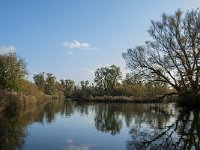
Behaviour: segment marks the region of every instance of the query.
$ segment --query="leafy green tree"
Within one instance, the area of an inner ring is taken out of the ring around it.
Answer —
[[[44,90],[46,80],[45,82],[45,73],[43,72],[44,73],[34,74],[33,80],[34,79],[35,84],[37,85],[40,90]]]
[[[46,80],[44,88],[44,92],[49,95],[53,95],[57,94],[56,81],[56,77],[54,76],[52,75],[54,74],[48,73],[47,74]]]
[[[97,87],[105,93],[103,94],[109,94],[109,93],[117,84],[118,82],[119,84],[119,80],[121,80],[122,76],[121,78],[121,73],[120,68],[114,65],[109,66],[111,67],[104,67],[100,68],[95,71],[95,77],[94,81],[95,81]]]
[[[153,39],[152,41],[147,41],[144,46],[138,46],[133,49],[128,49],[123,55],[127,65],[131,69],[137,71],[137,73],[147,76],[157,75],[160,78],[155,80],[165,83],[167,83],[172,87],[178,92],[179,96],[184,97],[186,96],[190,99],[194,99],[199,97],[200,85],[200,35],[200,11],[199,9],[193,10],[186,12],[184,16],[180,10],[176,11],[174,15],[170,15],[162,14],[162,21],[151,21],[151,25],[148,31],[150,35]]]
[[[8,54],[0,55],[0,88],[3,89],[10,91],[21,91],[22,89],[23,80],[28,73],[27,72],[26,65],[25,61],[21,58],[20,58],[14,53],[10,53]]]
[[[62,80],[60,81],[63,89],[64,95],[66,98],[69,97],[73,96],[75,86],[75,82],[71,80]]]
[[[81,81],[78,86],[75,86],[74,91],[74,95],[76,98],[83,99],[83,100],[89,98],[91,96],[97,96],[98,94],[94,85],[93,84],[91,85],[88,80],[86,81]]]
[[[90,84],[88,80],[84,81],[81,81],[80,83],[80,87],[83,99],[84,97],[88,97],[94,94],[94,89],[95,91],[94,86],[90,86]]]

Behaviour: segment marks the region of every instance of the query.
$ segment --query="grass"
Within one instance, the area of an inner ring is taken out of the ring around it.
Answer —
[[[4,110],[8,105],[13,104],[17,106],[15,107],[22,107],[26,105],[33,105],[41,102],[49,98],[41,91],[32,83],[28,81],[25,81],[22,88],[21,92],[11,92],[6,90],[0,89],[0,112]]]
[[[143,103],[154,102],[158,102],[157,99],[153,98],[139,97],[135,98],[137,97],[129,96],[131,97],[123,96],[110,96],[104,95],[106,96],[91,96],[87,98],[81,100],[90,101],[105,102],[132,102]]]

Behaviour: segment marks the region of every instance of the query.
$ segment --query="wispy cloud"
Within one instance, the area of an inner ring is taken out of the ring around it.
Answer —
[[[10,45],[11,46],[0,46],[0,54],[4,54],[13,53],[17,50],[16,49],[14,46]]]
[[[89,150],[91,146],[92,145],[86,144],[82,144],[80,145],[76,144],[76,142],[72,139],[66,139],[66,141],[67,147],[64,149],[62,150]]]
[[[108,67],[112,65],[110,64],[106,63],[108,64],[97,64],[95,67],[99,68],[104,67]]]
[[[83,68],[83,70],[88,72],[89,74],[94,75],[96,69],[103,67],[108,67],[112,65],[109,64],[97,64],[90,67],[87,67]]]
[[[95,71],[94,69],[88,68],[83,68],[83,70],[88,72],[88,74],[93,75],[94,75]]]
[[[85,42],[80,42],[77,40],[73,40],[75,41],[67,41],[63,42],[63,47],[73,49],[91,49],[92,48],[90,44]]]
[[[74,54],[73,53],[73,51],[68,51],[67,53],[70,55]]]

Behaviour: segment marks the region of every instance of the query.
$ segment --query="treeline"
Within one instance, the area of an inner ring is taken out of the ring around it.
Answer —
[[[45,94],[50,95],[58,96],[63,94],[67,98],[74,98],[78,100],[87,100],[109,99],[120,97],[117,99],[121,99],[129,97],[133,99],[144,99],[156,97],[164,94],[169,91],[169,87],[167,84],[156,81],[153,82],[149,80],[145,80],[145,78],[136,74],[132,73],[127,73],[125,77],[126,78],[122,78],[122,73],[120,70],[120,68],[114,65],[109,66],[111,67],[103,67],[99,68],[95,71],[95,75],[94,82],[90,83],[89,81],[82,81],[77,84],[72,80],[69,79],[57,81],[55,76],[50,73],[45,74],[43,71],[43,73],[35,74],[33,78],[35,83],[39,89],[43,91]],[[158,78],[156,75],[154,78]]]
[[[103,67],[96,70],[94,82],[92,85],[87,81],[83,81],[77,86],[73,85],[73,81],[69,80],[61,82],[61,87],[64,92],[66,97],[70,96],[80,98],[87,98],[91,97],[91,99],[98,96],[121,96],[133,97],[137,99],[140,98],[152,97],[166,93],[169,87],[175,91],[179,98],[179,103],[186,105],[200,105],[200,33],[200,10],[198,7],[197,9],[189,10],[184,14],[179,8],[173,15],[170,15],[163,13],[161,20],[155,21],[151,20],[151,25],[148,30],[151,40],[146,41],[143,45],[136,46],[136,47],[127,49],[122,55],[128,68],[134,71],[134,73],[128,73],[124,79],[121,78],[120,68],[113,65],[109,67]],[[106,99],[113,99],[109,97]]]
[[[14,53],[0,55],[0,99],[5,101],[8,97],[12,97],[12,99],[22,99],[23,102],[25,97],[31,101],[35,101],[38,99],[50,97],[53,98],[58,98],[63,97],[68,98],[72,98],[80,100],[97,100],[102,98],[110,100],[115,97],[119,100],[125,98],[130,97],[134,99],[143,99],[160,95],[165,93],[168,89],[168,85],[160,82],[152,82],[149,80],[147,80],[142,76],[132,73],[127,73],[123,79],[122,77],[122,73],[119,67],[112,65],[108,67],[102,67],[97,69],[94,74],[95,74],[94,82],[82,81],[77,84],[72,80],[68,79],[63,79],[59,81],[57,79],[52,73],[44,73],[34,74],[33,78],[34,84],[26,79],[28,72],[25,61]],[[158,78],[158,76],[154,76],[154,78]]]
[[[200,103],[200,54],[200,9],[188,11],[184,14],[181,10],[177,10],[173,15],[168,15],[164,13],[160,21],[151,21],[151,25],[148,31],[153,40],[149,41],[146,41],[144,45],[137,46],[132,49],[127,49],[127,51],[122,54],[128,68],[135,73],[128,73],[125,78],[122,78],[120,68],[114,65],[107,67],[103,67],[96,70],[95,73],[94,83],[89,83],[89,81],[81,81],[77,86],[73,80],[65,80],[57,81],[55,75],[48,73],[42,73],[34,75],[35,85],[25,79],[27,73],[26,64],[23,59],[16,56],[16,54],[8,54],[0,55],[0,89],[13,92],[22,92],[28,95],[33,94],[41,93],[41,91],[47,95],[56,96],[63,95],[66,97],[82,99],[91,99],[104,96],[123,96],[137,98],[141,98],[152,97],[164,94],[169,88],[174,89],[180,98],[180,102],[187,105],[190,103],[195,105]]]

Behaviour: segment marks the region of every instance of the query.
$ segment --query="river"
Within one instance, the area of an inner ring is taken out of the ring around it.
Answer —
[[[200,149],[200,109],[196,108],[192,108],[176,107],[174,103],[166,104],[145,104],[123,103],[95,103],[79,102],[63,100],[50,100],[49,102],[38,106],[30,106],[19,108],[9,105],[4,112],[0,114],[0,149],[5,150],[23,149],[24,150],[115,150],[148,149]]]

